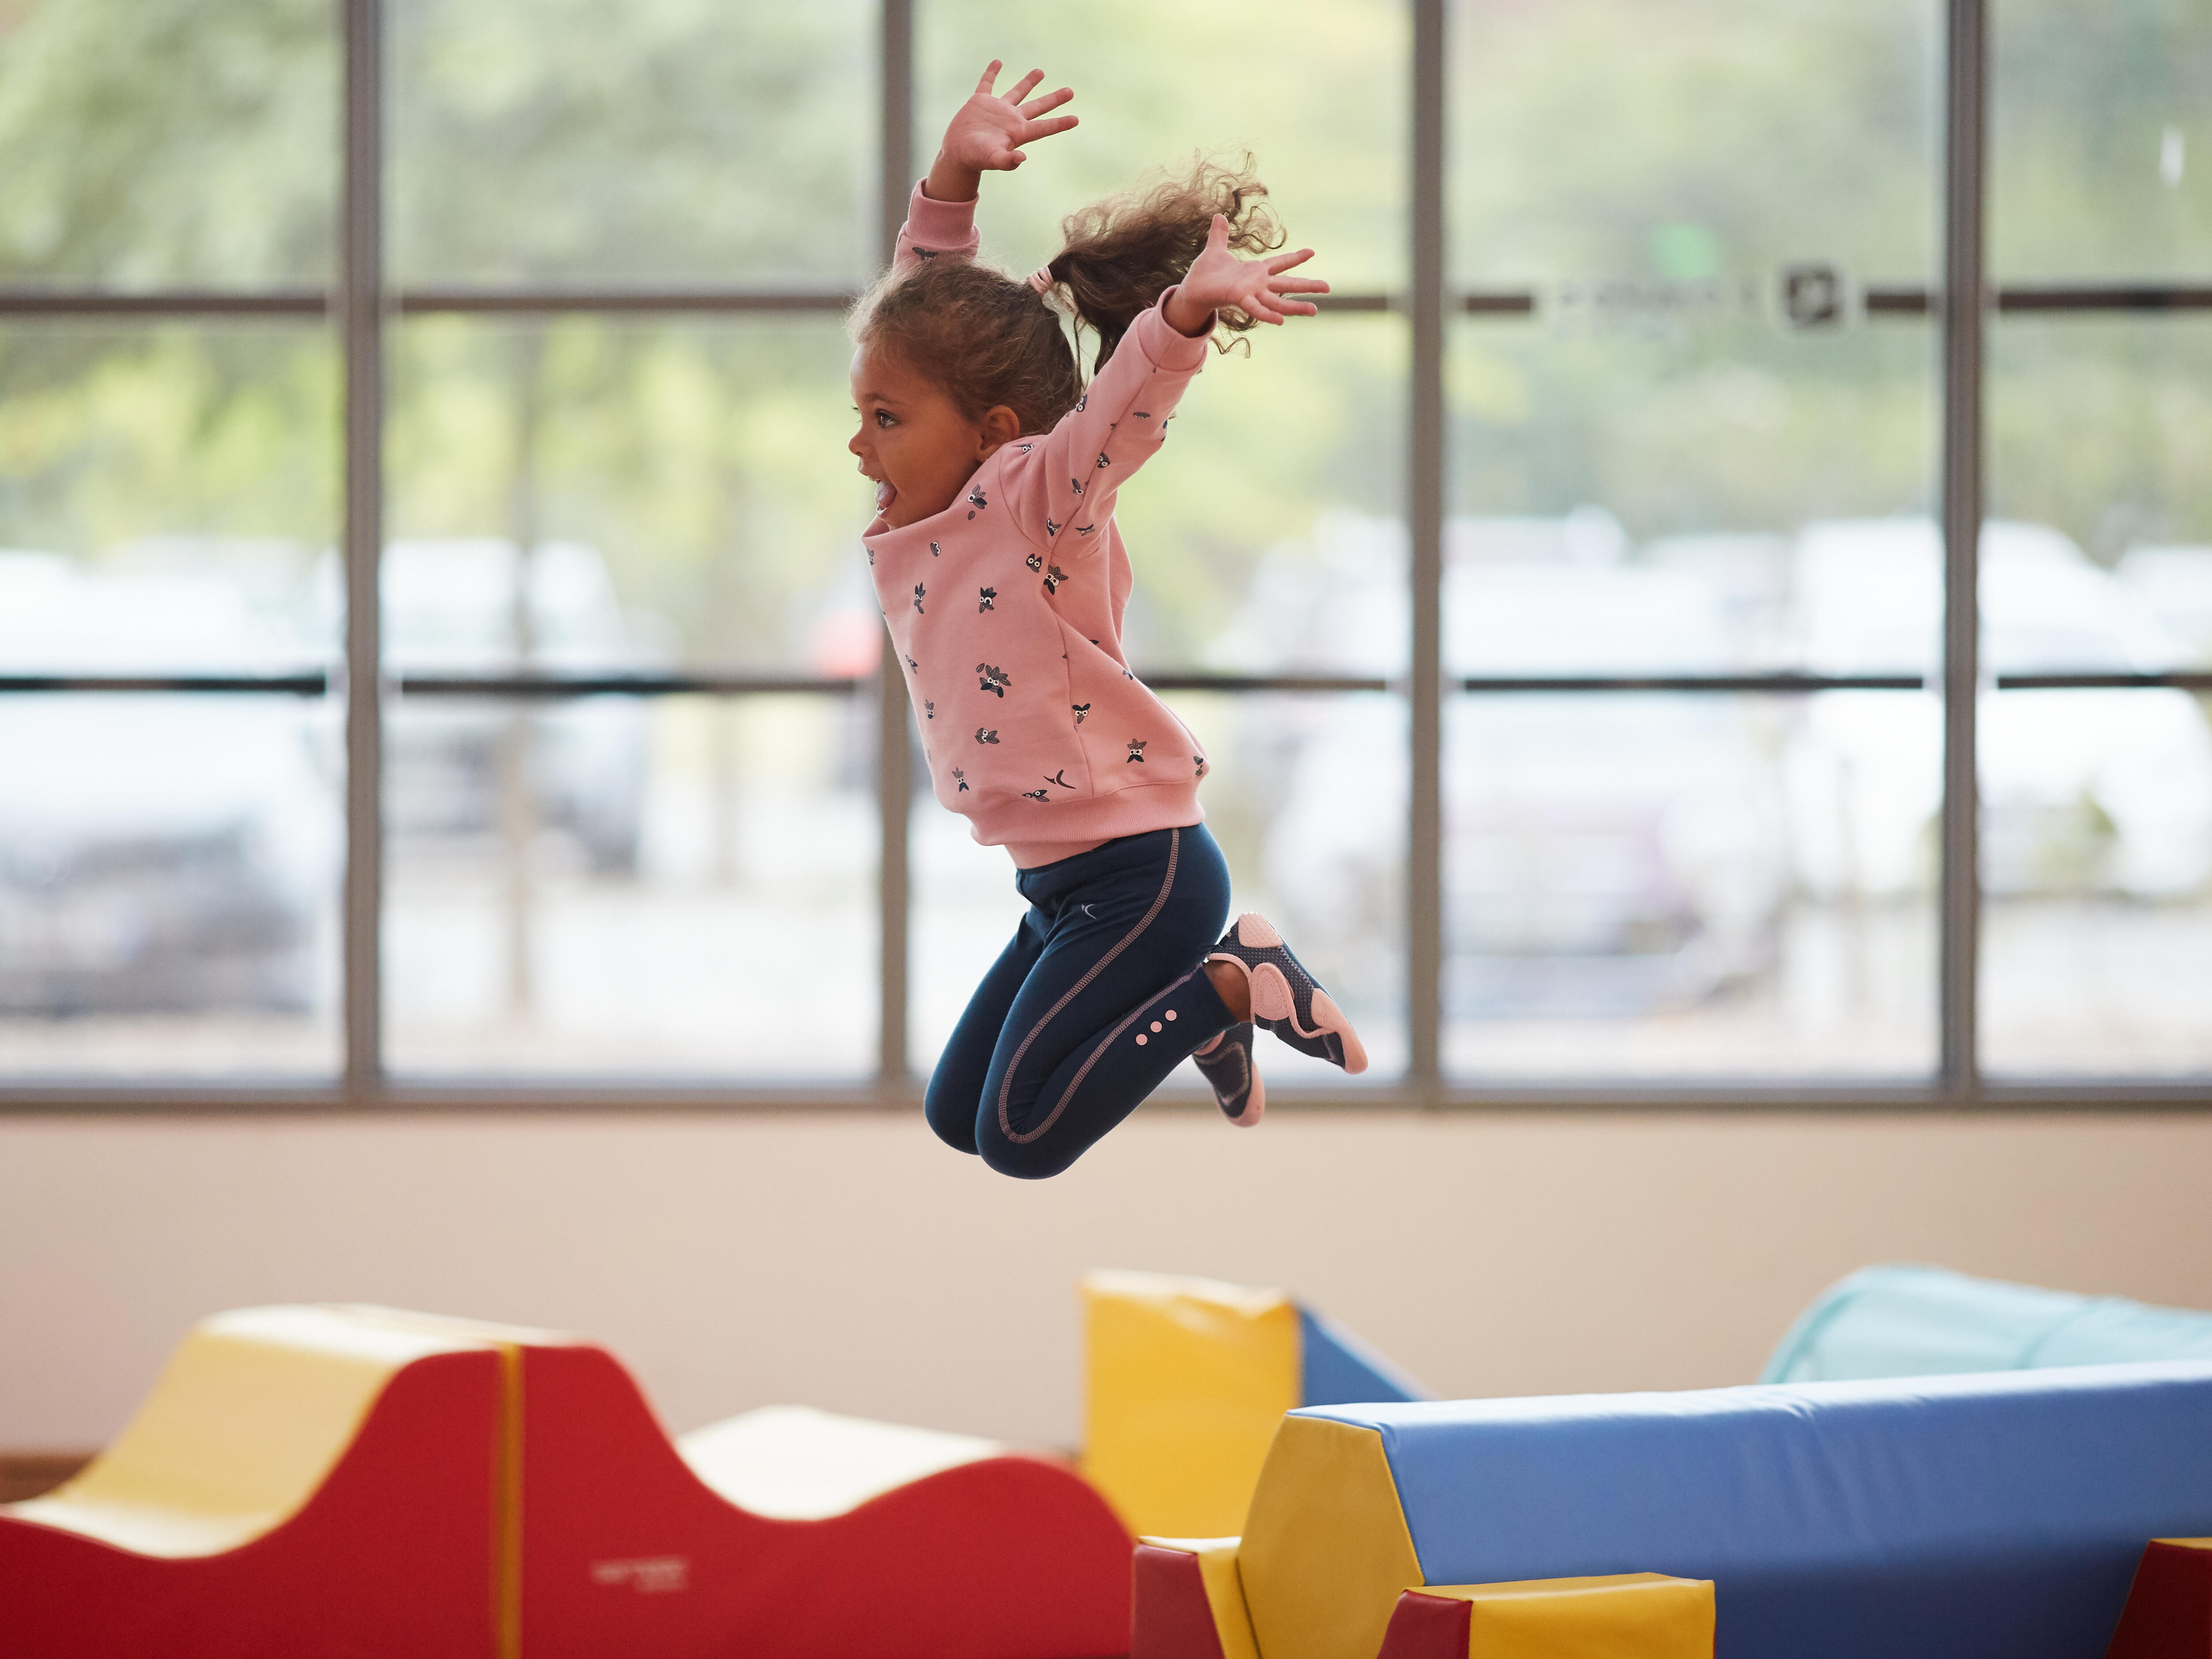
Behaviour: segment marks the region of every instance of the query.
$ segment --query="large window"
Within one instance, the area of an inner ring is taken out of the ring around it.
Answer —
[[[1193,151],[1255,155],[1289,227],[1337,287],[1320,318],[1212,362],[1123,517],[1137,572],[1131,653],[1214,757],[1205,802],[1247,907],[1278,916],[1358,1018],[1376,1063],[1360,1080],[1273,1053],[1277,1097],[1419,1103],[2002,1103],[2106,1093],[2192,1098],[2212,1058],[2212,493],[2199,460],[2212,436],[2212,21],[2164,0],[1295,0],[1255,26],[1247,9],[831,0],[809,8],[485,0],[0,0],[0,1101],[18,1103],[906,1100],[1019,913],[1006,860],[930,800],[859,551],[840,313],[881,257],[940,120],[990,56],[1074,82],[1084,125],[985,187],[984,254],[1023,270],[1051,252],[1060,214]]]

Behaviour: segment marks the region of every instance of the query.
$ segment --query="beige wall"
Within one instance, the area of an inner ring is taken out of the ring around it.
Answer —
[[[1017,1184],[943,1150],[912,1118],[817,1116],[133,1121],[15,1119],[0,1126],[0,1448],[90,1447],[118,1427],[180,1330],[200,1314],[284,1298],[368,1300],[586,1331],[625,1357],[678,1429],[779,1400],[1048,1443],[1073,1443],[1079,1413],[1073,1279],[1094,1264],[1177,1270],[1289,1285],[1352,1325],[1441,1392],[1484,1394],[1690,1386],[1749,1379],[1794,1312],[1824,1284],[1863,1261],[1909,1257],[2043,1284],[2212,1308],[2212,1117],[1604,1117],[1279,1114],[1249,1134],[1200,1113],[1160,1112],[1132,1122],[1057,1182]]]

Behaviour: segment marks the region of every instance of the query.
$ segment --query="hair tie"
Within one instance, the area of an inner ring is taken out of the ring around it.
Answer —
[[[1026,280],[1029,285],[1041,295],[1047,295],[1054,286],[1055,279],[1052,276],[1048,265],[1040,267],[1030,275]]]

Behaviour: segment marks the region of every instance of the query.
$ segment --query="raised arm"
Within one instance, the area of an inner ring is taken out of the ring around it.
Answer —
[[[1027,157],[1019,146],[1075,127],[1075,116],[1040,118],[1074,96],[1069,88],[1022,102],[1042,79],[1041,71],[1032,70],[1003,97],[992,90],[1003,65],[995,59],[984,70],[975,92],[952,116],[929,176],[916,188],[897,240],[894,262],[902,268],[915,260],[942,256],[972,257],[980,244],[973,217],[982,172],[1017,168]]]
[[[1121,483],[1161,447],[1166,426],[1188,383],[1202,367],[1207,354],[1206,340],[1184,335],[1168,325],[1158,304],[1138,316],[1074,407],[1045,434],[1023,437],[1003,449],[1002,487],[1009,508],[1034,543],[1060,556],[1054,563],[1066,568],[1104,539],[1102,532]]]
[[[1200,337],[1211,333],[1218,310],[1235,307],[1258,321],[1280,325],[1291,315],[1316,315],[1317,307],[1297,295],[1328,293],[1329,285],[1323,280],[1289,277],[1283,274],[1314,257],[1310,248],[1249,261],[1240,259],[1228,249],[1229,226],[1225,216],[1216,214],[1205,247],[1178,286],[1167,295],[1164,313],[1169,324],[1186,336]]]
[[[1012,171],[1028,159],[1021,146],[1074,128],[1079,119],[1073,115],[1044,118],[1049,112],[1067,103],[1075,95],[1068,87],[1031,99],[1030,95],[1043,80],[1042,70],[1030,70],[1005,95],[993,90],[1003,66],[1001,60],[993,60],[982,72],[975,91],[952,116],[923,189],[929,198],[942,202],[971,202],[976,198],[982,173],[994,170]]]
[[[1121,483],[1160,447],[1168,420],[1189,381],[1202,366],[1218,311],[1234,308],[1257,320],[1279,325],[1291,316],[1315,315],[1318,307],[1299,295],[1327,293],[1327,282],[1283,274],[1313,257],[1309,249],[1247,261],[1230,252],[1228,220],[1215,215],[1206,246],[1180,283],[1136,319],[1077,405],[1047,435],[1016,442],[1005,464],[1006,491],[1016,516],[1036,542],[1079,557],[1109,512]]]

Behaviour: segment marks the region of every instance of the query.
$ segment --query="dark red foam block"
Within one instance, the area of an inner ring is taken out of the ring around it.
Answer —
[[[16,1516],[0,1516],[0,1653],[15,1659],[495,1659],[494,1462],[501,1407],[499,1356],[489,1350],[416,1358],[393,1376],[321,1487],[292,1518],[239,1548],[205,1557],[152,1558]]]
[[[1412,1589],[1400,1595],[1376,1659],[1468,1659],[1470,1644],[1472,1605],[1463,1599],[1431,1595]]]
[[[2212,1659],[2212,1549],[2153,1540],[2146,1547],[2107,1653],[2107,1659]]]
[[[1189,1553],[1140,1544],[1135,1549],[1133,1565],[1133,1607],[1129,1644],[1130,1659],[1224,1659],[1217,1627],[1205,1589],[1200,1560]]]
[[[920,1654],[963,1655],[963,1659],[1089,1659],[1124,1651],[1130,1633],[1131,1539],[1095,1490],[1064,1464],[1017,1454],[991,1457],[927,1476],[836,1516],[802,1521],[769,1519],[735,1507],[702,1483],[677,1451],[627,1371],[603,1349],[579,1344],[527,1346],[523,1353],[522,1649],[526,1659],[596,1659],[609,1654],[650,1654],[664,1659],[907,1659]]]

